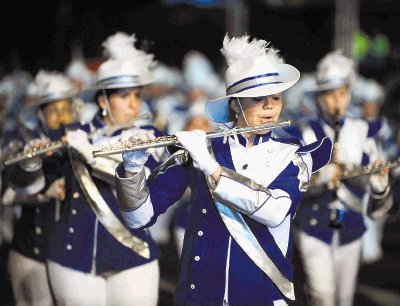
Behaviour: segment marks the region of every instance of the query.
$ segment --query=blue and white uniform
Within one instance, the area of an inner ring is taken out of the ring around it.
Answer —
[[[319,172],[316,178],[314,187],[310,188],[299,209],[295,219],[297,238],[296,242],[302,258],[303,268],[307,277],[309,294],[312,298],[311,305],[336,305],[347,306],[352,305],[354,296],[362,249],[362,237],[366,230],[364,211],[364,205],[369,196],[369,183],[367,175],[342,181],[337,191],[337,196],[339,201],[338,214],[341,225],[340,229],[333,229],[330,225],[330,219],[335,195],[324,182],[324,177],[330,177],[326,167]],[[374,139],[377,132],[376,125],[370,124],[363,120],[344,116],[340,121],[340,128],[337,145],[337,162],[347,167],[367,165],[379,159],[380,155]],[[322,115],[316,119],[310,119],[306,125],[302,128],[301,133],[306,144],[324,137],[334,138],[334,128],[328,119]]]
[[[41,168],[34,171],[27,171],[18,164],[7,167],[6,171],[9,175],[8,187],[12,189],[15,194],[14,204],[20,204],[22,209],[14,227],[14,232],[8,263],[8,268],[10,275],[16,303],[37,303],[43,305],[53,305],[53,301],[51,296],[45,264],[48,254],[48,241],[56,220],[56,201],[52,199],[41,200],[36,194],[46,191],[49,186],[58,178],[63,174],[51,170],[43,179],[41,169],[56,169],[57,169],[60,162],[60,155],[56,153],[52,158],[43,158]],[[63,133],[63,128],[54,130],[40,129],[32,131],[31,135],[21,134],[21,138],[26,142],[30,140],[45,137],[52,141],[60,140],[59,139]]]
[[[380,156],[374,138],[378,130],[376,125],[367,123],[366,121],[349,117],[344,117],[340,122],[339,144],[338,155],[338,162],[348,167],[356,166],[367,165],[377,160]],[[342,227],[338,233],[340,246],[346,244],[360,238],[366,229],[361,212],[363,198],[367,192],[368,182],[350,179],[343,181],[338,191],[338,196],[342,205],[343,214]],[[304,232],[321,240],[326,243],[331,244],[334,230],[329,227],[329,221],[331,209],[329,205],[332,201],[333,193],[327,189],[323,187],[318,191],[312,190],[314,193],[307,197],[314,203],[304,203],[299,211],[296,218],[296,222]],[[325,137],[329,137],[333,139],[334,131],[333,126],[322,115],[319,119],[309,120],[308,125],[302,129],[302,133],[303,139],[306,144]],[[351,208],[352,206],[361,208],[358,212]],[[323,170],[318,175],[324,176]]]
[[[94,272],[98,274],[110,271],[118,271],[149,262],[159,257],[159,253],[157,248],[147,231],[143,230],[137,231],[133,231],[135,235],[149,243],[151,257],[145,260],[122,245],[110,235],[97,219],[90,206],[87,202],[78,182],[73,174],[69,161],[65,159],[66,192],[67,196],[63,204],[63,208],[61,218],[56,227],[51,239],[51,246],[49,252],[50,261],[51,260],[67,267],[87,273]],[[115,214],[118,216],[119,212],[116,199],[111,186],[103,180],[98,179],[94,179],[98,187],[101,194]],[[98,129],[104,126],[99,117],[95,117],[91,123],[78,127],[87,132],[97,128]],[[150,158],[147,165],[150,169],[155,167],[157,163],[154,158]],[[112,136],[116,136],[122,131],[118,131]]]
[[[191,188],[191,203],[189,209],[183,249],[180,276],[174,299],[176,305],[285,305],[284,296],[273,282],[252,260],[254,254],[247,255],[225,225],[217,208],[217,202],[225,202],[219,209],[232,208],[244,219],[248,229],[243,228],[240,234],[251,234],[255,236],[262,248],[261,252],[271,259],[273,268],[280,271],[280,277],[290,284],[293,280],[293,271],[291,263],[292,249],[291,225],[297,208],[308,187],[312,172],[317,170],[330,160],[331,143],[327,138],[307,148],[283,139],[274,138],[269,134],[256,136],[252,147],[247,148],[247,140],[239,134],[237,140],[230,136],[226,144],[219,138],[211,140],[211,146],[216,160],[224,168],[219,183],[209,189],[206,179],[202,172],[189,163],[169,168],[165,174],[160,174],[146,185],[143,171],[129,178],[122,177],[123,165],[117,169],[117,188],[119,203],[126,222],[131,228],[148,227],[163,213],[180,198],[188,186]],[[130,206],[129,200],[137,193],[143,193],[143,202],[135,207]]]

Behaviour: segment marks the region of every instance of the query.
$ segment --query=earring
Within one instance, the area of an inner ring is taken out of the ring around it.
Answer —
[[[107,114],[107,110],[108,109],[104,108],[102,110],[102,115],[104,118]]]

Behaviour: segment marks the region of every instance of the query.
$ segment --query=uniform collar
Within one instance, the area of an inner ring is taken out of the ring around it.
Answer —
[[[325,114],[322,114],[321,117],[324,122],[328,125],[333,128],[334,127],[334,123],[333,119]],[[346,119],[346,116],[344,116],[339,120],[339,124],[341,128],[342,127]]]
[[[253,140],[253,146],[255,146],[265,142],[268,142],[271,138],[272,131],[271,133],[271,131],[265,134],[257,134]],[[237,137],[239,141],[239,142],[242,146],[247,147],[248,140],[242,134],[238,134]],[[229,136],[233,139],[234,139],[234,136],[233,135]]]
[[[101,129],[105,127],[106,126],[104,122],[100,117],[101,116],[97,115],[93,118],[92,123],[93,127],[96,129]],[[120,135],[123,129],[118,129],[113,132],[110,137]]]

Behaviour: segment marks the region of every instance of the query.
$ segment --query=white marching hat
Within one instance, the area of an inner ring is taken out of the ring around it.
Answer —
[[[155,65],[154,56],[143,51],[135,48],[134,44],[136,41],[135,34],[129,35],[122,32],[117,32],[117,33],[107,38],[105,42],[103,42],[104,52],[109,58],[107,61],[100,65],[97,72],[95,89],[125,88],[142,86],[153,82],[153,76],[151,70]]]
[[[35,77],[33,86],[35,87],[36,102],[31,105],[34,107],[59,100],[66,99],[70,99],[74,97],[77,93],[76,89],[70,79],[65,76],[60,72],[40,70]]]
[[[294,85],[299,80],[300,72],[294,67],[284,63],[277,50],[272,48],[267,48],[268,44],[265,40],[261,40],[253,39],[250,43],[247,35],[240,37],[231,39],[226,35],[224,39],[223,46],[221,52],[225,57],[227,61],[228,67],[225,74],[226,96],[216,99],[208,101],[205,108],[206,115],[213,121],[219,123],[225,123],[230,121],[229,100],[232,97],[260,97],[280,93]]]
[[[380,104],[383,102],[385,95],[385,91],[383,86],[378,82],[376,80],[363,77],[359,74],[356,81],[354,85],[353,96],[355,103],[360,104],[367,102],[367,103]]]
[[[317,65],[316,78],[316,91],[325,91],[335,89],[345,85],[352,87],[355,81],[356,76],[355,69],[355,64],[353,60],[343,55],[340,50],[336,50],[327,54],[321,59]]]

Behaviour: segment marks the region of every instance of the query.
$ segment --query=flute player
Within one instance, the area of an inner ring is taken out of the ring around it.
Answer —
[[[327,137],[308,146],[302,146],[293,139],[282,139],[274,137],[270,131],[254,132],[228,137],[226,144],[221,137],[207,143],[204,131],[176,132],[180,143],[190,156],[182,165],[170,166],[165,173],[160,173],[151,180],[146,180],[143,165],[149,153],[145,151],[123,153],[123,161],[116,172],[118,203],[126,224],[133,229],[151,226],[159,215],[163,213],[180,198],[188,185],[191,189],[191,201],[184,241],[178,285],[174,298],[175,305],[286,305],[286,300],[294,300],[291,235],[292,222],[297,208],[310,182],[311,174],[329,162],[333,143]],[[295,84],[301,75],[296,68],[284,63],[277,50],[269,46],[267,42],[246,36],[230,38],[226,35],[221,51],[227,61],[228,67],[225,74],[226,97],[206,103],[206,114],[211,120],[232,127],[245,127],[278,121],[283,106],[282,92]]]

